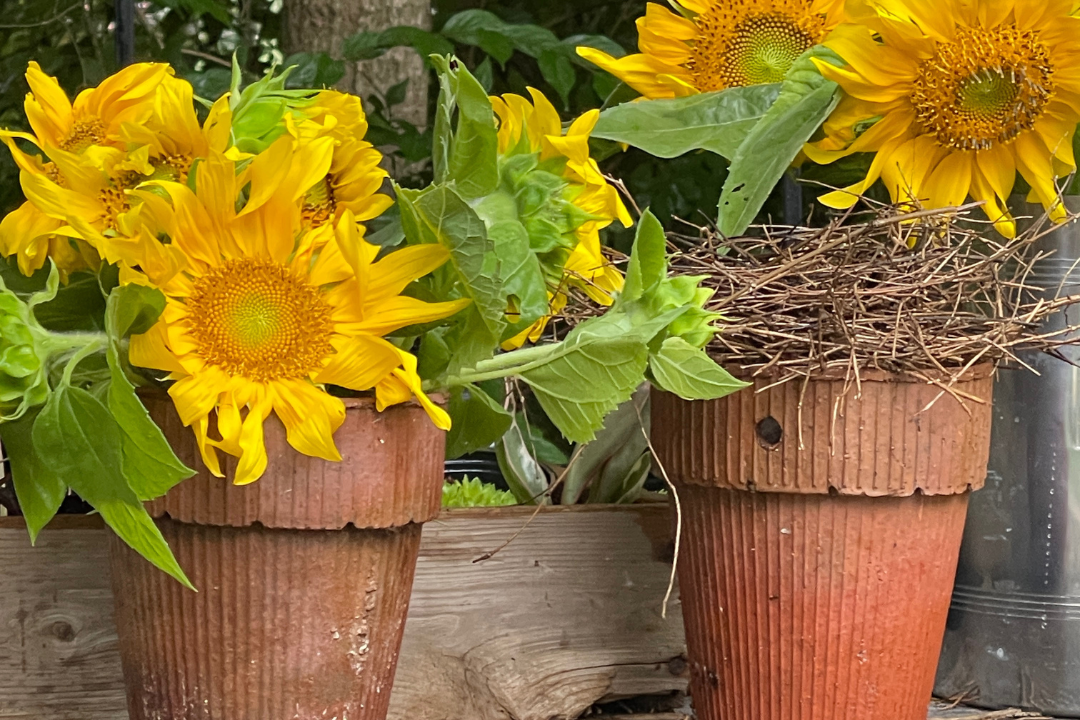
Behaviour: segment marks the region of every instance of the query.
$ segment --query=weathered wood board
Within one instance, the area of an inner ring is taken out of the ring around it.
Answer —
[[[486,562],[472,561],[500,546],[527,522],[532,509],[454,510],[426,526],[390,715],[395,720],[493,720],[574,717],[598,700],[684,689],[686,684],[681,617],[676,595],[665,620],[659,614],[670,571],[670,527],[664,506],[624,508],[556,508],[540,513],[515,541]],[[104,529],[96,518],[60,517],[40,537],[37,548],[30,549],[20,519],[0,519],[0,718],[36,720],[127,720],[112,612]]]
[[[665,507],[557,508],[540,513],[515,541],[486,562],[473,561],[503,544],[529,519],[530,509],[454,510],[426,526],[390,713],[391,720],[545,720],[575,717],[598,701],[686,689],[681,611],[676,593],[665,620],[660,611],[671,565],[671,531]],[[115,632],[104,528],[96,517],[61,516],[41,535],[36,548],[30,549],[20,518],[0,518],[0,720],[127,720]],[[1002,720],[1032,716],[933,707],[930,719]]]

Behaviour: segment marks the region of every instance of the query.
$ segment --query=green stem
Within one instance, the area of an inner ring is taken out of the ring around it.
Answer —
[[[107,337],[102,334],[100,334],[76,351],[67,362],[63,374],[63,385],[70,385],[73,373],[77,366],[82,360],[107,346]]]
[[[94,344],[96,350],[108,342],[108,336],[104,333],[49,333],[48,337],[43,343],[45,348],[50,354],[54,354]]]
[[[547,364],[562,348],[562,343],[525,348],[502,354],[479,362],[474,368],[465,370],[456,375],[448,377],[446,383],[450,387],[519,375]]]

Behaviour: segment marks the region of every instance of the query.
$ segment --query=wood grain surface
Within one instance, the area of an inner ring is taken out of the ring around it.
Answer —
[[[607,507],[550,508],[540,513],[513,542],[486,561],[473,562],[501,546],[528,521],[532,509],[452,510],[426,526],[390,713],[390,720],[545,720],[576,717],[595,703],[642,695],[686,690],[682,621],[677,593],[663,619],[660,609],[671,565],[671,534],[666,507]],[[0,518],[0,720],[127,720],[114,624],[104,529],[97,517],[58,516],[31,549],[20,518]],[[1014,720],[1042,717],[1015,711],[991,712],[934,704],[929,720]],[[663,720],[680,716],[665,712]]]

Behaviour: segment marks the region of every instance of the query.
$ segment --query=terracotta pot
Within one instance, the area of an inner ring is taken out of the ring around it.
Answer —
[[[944,630],[969,493],[983,484],[988,455],[992,380],[990,368],[977,368],[948,393],[918,380],[882,373],[861,375],[861,393],[852,385],[845,396],[843,377],[795,381],[755,393],[771,383],[760,379],[753,388],[714,402],[687,402],[657,391],[652,398],[653,438],[660,460],[677,487],[684,513],[679,571],[694,705],[700,720],[925,720]]]
[[[199,593],[188,591],[113,538],[110,548],[119,640],[131,720],[382,720],[386,715],[407,610],[423,522],[434,518],[440,509],[444,437],[417,405],[402,405],[378,414],[370,400],[347,400],[346,421],[335,437],[344,461],[334,464],[300,455],[287,446],[284,427],[274,419],[267,421],[265,438],[270,462],[265,476],[252,485],[239,487],[210,475],[198,460],[192,432],[183,427],[166,397],[146,402],[180,457],[200,473],[147,506]]]

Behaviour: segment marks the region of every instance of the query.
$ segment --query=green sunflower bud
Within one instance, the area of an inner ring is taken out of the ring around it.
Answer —
[[[0,422],[16,420],[32,407],[43,404],[48,399],[49,389],[46,370],[46,363],[49,353],[48,333],[37,324],[28,305],[7,289],[0,291]]]

